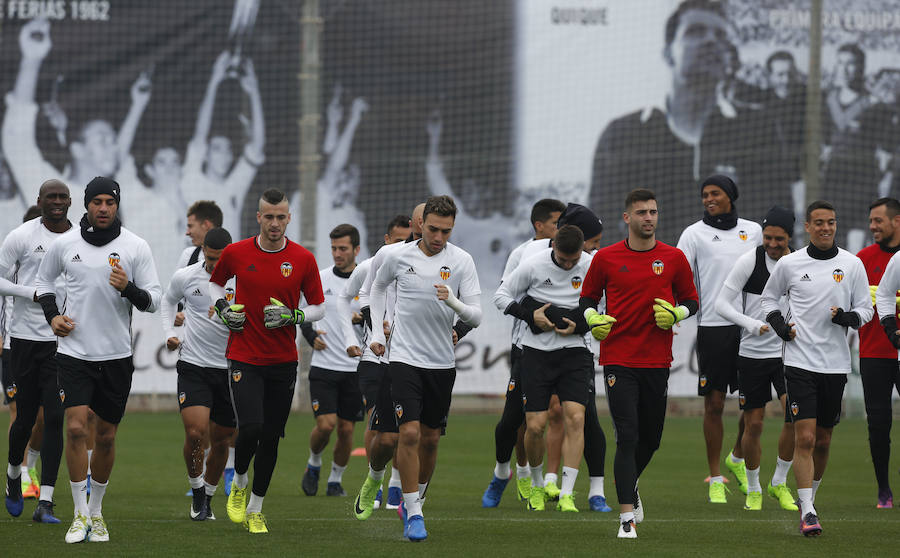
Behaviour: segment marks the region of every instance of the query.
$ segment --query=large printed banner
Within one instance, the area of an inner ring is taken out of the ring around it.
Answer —
[[[625,237],[621,216],[625,193],[638,186],[656,190],[660,207],[659,239],[674,245],[685,226],[702,218],[698,181],[713,172],[731,174],[739,184],[739,215],[758,221],[774,203],[794,210],[799,218],[793,245],[803,246],[803,212],[807,202],[805,128],[810,19],[808,1],[544,0],[513,1],[323,0],[321,173],[316,186],[316,255],[321,268],[331,264],[328,232],[339,223],[356,224],[363,238],[360,260],[381,247],[387,223],[433,194],[452,194],[460,209],[451,240],[475,256],[485,320],[457,346],[457,393],[501,393],[507,383],[510,322],[491,303],[508,253],[532,234],[528,219],[532,203],[547,196],[588,205],[605,221],[604,245]],[[113,175],[122,183],[122,221],[151,243],[164,286],[188,240],[183,236],[186,206],[198,199],[213,199],[224,209],[226,226],[236,238],[255,234],[255,200],[264,188],[278,185],[291,193],[294,238],[299,238],[301,197],[297,189],[301,2],[195,0],[35,2],[2,0],[0,88],[5,94],[0,169],[0,209],[5,209],[1,234],[15,226],[43,179],[61,175],[75,192],[71,220],[81,219],[80,188],[95,175]],[[900,105],[900,15],[889,0],[825,0],[823,29],[821,143],[811,156],[819,162],[820,193],[838,207],[839,244],[855,252],[867,243],[867,206],[876,197],[897,194]],[[175,355],[165,351],[158,316],[135,313],[135,392],[173,392]],[[671,395],[696,393],[695,328],[689,321],[676,330]]]

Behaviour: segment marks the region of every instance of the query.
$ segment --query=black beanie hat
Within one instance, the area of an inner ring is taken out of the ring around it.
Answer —
[[[719,174],[708,176],[701,184],[701,195],[704,188],[709,185],[713,185],[717,186],[723,190],[732,202],[738,199],[738,189],[734,181],[730,177]]]
[[[106,194],[111,196],[115,199],[117,206],[120,202],[120,187],[118,183],[110,178],[98,176],[91,180],[86,186],[84,198],[84,206],[87,208],[92,199],[99,195]]]
[[[586,241],[602,233],[603,229],[602,221],[588,208],[579,204],[570,203],[559,217],[558,226],[573,225],[581,229]]]
[[[769,210],[762,222],[762,227],[764,228],[768,226],[776,226],[785,230],[789,237],[791,237],[793,233],[795,222],[795,217],[793,211],[776,205]]]

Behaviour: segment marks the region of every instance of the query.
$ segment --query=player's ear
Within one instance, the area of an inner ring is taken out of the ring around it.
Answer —
[[[674,62],[671,51],[671,45],[666,45],[663,50],[662,54],[663,58],[667,65],[674,66]]]

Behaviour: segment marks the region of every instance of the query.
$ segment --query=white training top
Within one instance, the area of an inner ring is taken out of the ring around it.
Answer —
[[[563,269],[552,260],[552,249],[547,248],[542,251],[523,260],[511,275],[500,285],[493,298],[494,305],[503,312],[513,301],[519,301],[527,295],[542,303],[548,303],[563,309],[573,309],[578,307],[582,283],[592,262],[592,255],[582,252],[578,263],[569,270]],[[551,351],[563,348],[578,347],[591,348],[584,335],[575,335],[563,336],[553,331],[536,334],[526,327],[521,343],[525,346],[544,351]]]
[[[701,220],[687,227],[680,236],[677,247],[683,251],[693,271],[695,284],[699,297],[698,326],[729,326],[733,324],[718,314],[715,310],[716,299],[727,275],[735,262],[742,254],[762,243],[762,230],[760,225],[752,221],[739,218],[736,226],[728,230],[723,230],[710,226]],[[735,299],[734,304],[739,304]]]
[[[80,234],[78,226],[74,226],[64,233],[54,233],[43,225],[40,218],[35,218],[20,225],[7,236],[0,249],[0,294],[13,296],[12,322],[9,326],[10,336],[25,340],[36,341],[55,341],[56,337],[45,318],[40,304],[34,301],[35,283],[41,262],[53,243],[69,234]],[[63,278],[58,276],[55,281],[54,292],[59,300],[63,292],[62,288]],[[6,278],[14,275],[14,283]]]
[[[806,247],[779,259],[772,272],[761,297],[762,310],[766,315],[781,308],[780,300],[784,292],[788,298],[788,314],[784,316],[787,323],[795,322],[796,337],[790,342],[784,342],[784,365],[820,373],[845,374],[851,371],[850,353],[846,336],[846,328],[831,322],[831,306],[858,313],[861,325],[867,323],[873,315],[866,271],[861,259],[841,248],[836,256],[824,260],[811,257]]]
[[[0,297],[0,335],[3,339],[2,346],[4,350],[10,349],[11,344],[9,332],[10,323],[12,318],[13,296],[6,296],[4,297]]]
[[[766,314],[761,307],[761,294],[742,291],[755,268],[757,259],[757,249],[751,249],[739,258],[725,280],[716,302],[716,313],[743,328],[739,352],[740,356],[757,359],[778,358],[782,357],[783,341],[770,328],[767,332],[760,334],[761,326],[769,326],[765,321]],[[770,275],[777,262],[764,253],[766,276]],[[783,315],[787,314],[787,297],[782,297],[778,303]],[[737,296],[740,310],[731,304]]]
[[[325,315],[323,319],[312,323],[313,330],[321,330],[325,332],[322,341],[326,344],[326,348],[322,350],[312,350],[311,365],[328,370],[344,372],[356,372],[359,358],[348,357],[344,343],[345,323],[349,324],[357,339],[354,344],[361,347],[363,342],[362,327],[352,325],[352,313],[359,313],[360,307],[358,300],[351,299],[349,303],[342,309],[338,305],[338,300],[351,278],[337,275],[333,266],[320,270],[320,277],[325,299],[324,305]]]
[[[352,315],[352,304],[362,309],[360,293],[360,289],[368,274],[373,258],[369,258],[357,264],[336,300],[337,312],[343,315]],[[379,363],[380,359],[368,350],[368,359],[366,359],[367,340],[370,336],[369,329],[364,323],[360,331],[348,320],[340,321],[341,329],[341,342],[345,352],[348,347],[356,346],[363,351],[363,360]]]
[[[530,251],[529,246],[535,246],[544,249],[549,246],[549,239],[529,239],[518,246],[510,253],[505,266],[501,280],[501,284],[508,279],[508,278],[521,262],[524,254],[528,251],[532,255],[538,252],[533,247]],[[526,322],[512,317],[511,340],[511,344],[517,347],[521,347],[521,341],[525,331],[528,327]]]
[[[176,337],[180,338],[179,359],[199,367],[224,369],[228,366],[225,354],[230,331],[215,315],[209,318],[209,309],[214,303],[209,294],[210,273],[206,270],[205,259],[191,265],[177,269],[171,279],[161,304],[161,314],[165,330],[165,339]],[[180,301],[184,301],[184,325],[180,337],[172,323]],[[226,283],[226,300],[230,302],[235,298],[235,278],[231,277]]]
[[[386,290],[393,281],[397,282],[397,296],[389,346],[386,342],[383,330],[376,325],[373,329],[371,342],[386,345],[389,362],[400,362],[424,369],[446,369],[455,367],[455,357],[452,339],[452,327],[457,313],[446,303],[437,298],[435,284],[445,284],[463,304],[480,310],[480,285],[473,259],[468,253],[448,242],[442,251],[430,257],[425,255],[419,247],[420,241],[404,244],[388,253],[378,270],[370,292],[370,305],[374,326],[378,316],[383,314],[386,300]]]
[[[94,246],[82,239],[80,232],[62,237],[52,244],[39,269],[36,287],[39,296],[54,293],[55,279],[62,274],[64,278],[64,299],[57,301],[61,313],[72,319],[76,326],[68,336],[58,338],[58,353],[89,361],[105,361],[132,356],[131,313],[133,304],[110,284],[111,262],[117,261],[134,284],[149,293],[152,302],[145,312],[154,312],[159,306],[162,292],[148,243],[123,227],[119,236],[103,246]]]
[[[358,294],[361,307],[369,306],[372,324],[388,322],[388,328],[392,327],[396,302],[396,283],[390,284],[387,289],[385,312],[379,321],[375,318],[370,304],[370,291],[377,272],[388,254],[410,243],[400,242],[381,247],[371,259],[368,270]],[[388,363],[387,354],[379,358],[372,353],[369,345],[372,341],[372,330],[366,329],[366,346],[363,350],[362,361]]]

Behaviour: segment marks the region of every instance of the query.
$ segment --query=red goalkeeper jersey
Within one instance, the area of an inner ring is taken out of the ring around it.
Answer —
[[[672,331],[656,327],[653,308],[655,298],[665,299],[677,305],[687,300],[698,300],[691,269],[682,251],[657,240],[655,247],[647,251],[636,251],[629,248],[625,240],[597,251],[582,286],[582,295],[599,301],[605,293],[607,309],[606,313],[617,320],[607,338],[600,343],[600,365],[618,365],[636,368],[669,368],[672,361]]]
[[[859,332],[860,342],[859,357],[866,358],[898,359],[898,353],[891,343],[884,331],[879,321],[881,317],[876,313],[872,320],[860,327]],[[888,262],[895,253],[883,250],[878,244],[873,244],[861,250],[857,255],[863,262],[868,278],[869,285],[879,285]]]
[[[258,246],[256,236],[229,245],[225,248],[212,274],[210,281],[223,286],[229,278],[236,277],[236,298],[233,303],[245,305],[246,320],[243,331],[230,333],[226,354],[226,358],[256,365],[280,364],[297,361],[296,326],[288,326],[271,330],[265,328],[263,309],[269,302],[270,297],[276,298],[290,308],[299,308],[302,293],[309,305],[323,304],[324,299],[319,272],[314,256],[302,246],[287,240],[284,248],[276,252],[266,252]]]

